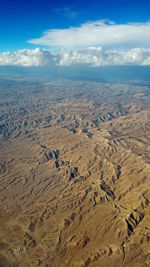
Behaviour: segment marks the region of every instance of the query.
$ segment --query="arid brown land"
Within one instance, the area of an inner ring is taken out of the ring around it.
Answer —
[[[124,83],[100,83],[92,82],[59,80],[55,81],[30,81],[1,79],[0,84],[0,267],[7,267],[94,267],[146,267],[150,266],[150,124],[150,84],[137,82]]]

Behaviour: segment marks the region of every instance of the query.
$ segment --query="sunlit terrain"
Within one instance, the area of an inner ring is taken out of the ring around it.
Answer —
[[[146,267],[150,265],[150,117],[150,82],[105,82],[40,79],[1,79],[0,84],[0,219],[0,267],[27,267],[31,266],[54,267],[105,267],[109,266]]]

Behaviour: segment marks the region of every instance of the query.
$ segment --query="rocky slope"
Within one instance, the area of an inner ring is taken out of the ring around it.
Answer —
[[[23,267],[31,266],[54,267],[102,267],[106,266],[145,267],[150,266],[150,119],[150,92],[149,85],[131,84],[103,84],[90,82],[54,81],[46,83],[28,83],[21,81],[1,81],[1,86],[0,145],[0,266]]]

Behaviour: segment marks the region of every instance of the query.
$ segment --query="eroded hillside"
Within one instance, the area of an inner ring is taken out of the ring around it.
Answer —
[[[108,84],[78,81],[25,82],[21,80],[12,81],[2,80],[0,84],[0,104],[1,108],[0,119],[0,248],[0,266],[19,267],[39,266],[46,267],[122,267],[145,267],[150,266],[150,126],[150,89],[149,84],[132,83],[128,84]]]

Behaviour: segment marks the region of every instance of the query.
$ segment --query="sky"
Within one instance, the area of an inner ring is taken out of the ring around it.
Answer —
[[[16,0],[0,0],[0,65],[14,65],[31,66],[56,64],[60,66],[74,64],[88,64],[92,66],[129,64],[130,65],[150,65],[150,1],[146,0],[126,0],[110,1],[102,0],[84,1],[78,0],[74,1],[70,0],[58,1],[46,0],[42,1],[34,0],[28,0],[24,1]]]

